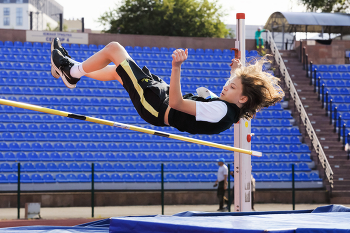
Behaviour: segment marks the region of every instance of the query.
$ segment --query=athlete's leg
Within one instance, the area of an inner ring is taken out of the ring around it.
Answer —
[[[88,73],[92,73],[92,72],[100,70],[104,68],[112,62],[117,66],[123,61],[127,58],[131,58],[127,52],[124,48],[123,46],[116,42],[111,42],[104,48],[92,56],[87,59],[88,60],[84,61],[82,65],[85,72]]]
[[[99,70],[89,73],[88,72],[85,76],[101,81],[108,81],[115,80],[119,81],[119,83],[123,85],[123,83],[120,77],[116,71],[117,66],[115,65],[109,65]]]

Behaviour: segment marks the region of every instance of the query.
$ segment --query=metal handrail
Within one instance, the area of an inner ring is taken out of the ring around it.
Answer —
[[[333,172],[325,154],[321,144],[320,143],[313,127],[304,108],[297,91],[290,76],[286,66],[283,61],[276,45],[273,39],[271,32],[267,30],[268,38],[268,43],[269,43],[276,62],[279,66],[281,74],[283,74],[285,83],[289,89],[290,95],[293,99],[296,107],[300,115],[302,122],[306,128],[306,131],[309,137],[321,163],[326,175],[327,179],[333,189]]]

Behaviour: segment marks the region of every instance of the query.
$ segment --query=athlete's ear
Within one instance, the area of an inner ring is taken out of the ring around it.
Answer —
[[[239,99],[239,103],[243,104],[247,102],[248,101],[248,97],[247,96],[243,96]]]

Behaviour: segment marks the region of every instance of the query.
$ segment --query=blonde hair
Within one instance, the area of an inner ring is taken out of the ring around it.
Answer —
[[[255,65],[252,61],[245,67],[242,66],[238,68],[233,72],[231,72],[231,76],[229,81],[234,77],[240,78],[242,85],[242,95],[247,97],[248,99],[241,108],[240,114],[240,118],[250,119],[254,117],[258,111],[269,106],[273,105],[282,100],[284,93],[282,89],[277,83],[281,80],[275,77],[269,73],[263,71],[263,67],[264,63],[270,62],[266,54],[265,56],[259,59],[255,59]]]

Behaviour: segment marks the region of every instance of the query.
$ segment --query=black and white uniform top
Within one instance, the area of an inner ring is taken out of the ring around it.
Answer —
[[[164,116],[169,104],[169,90],[170,86],[157,76],[151,73],[147,67],[140,68],[132,59],[128,58],[122,62],[116,69],[116,71],[123,81],[123,86],[126,90],[135,108],[142,119],[151,124],[157,126],[167,126],[164,122]],[[183,98],[196,101],[196,116],[191,115],[174,109],[170,110],[168,118],[169,124],[181,131],[185,131],[194,134],[217,134],[230,128],[232,124],[237,123],[239,119],[240,109],[237,105],[222,100],[205,88],[200,88],[196,90],[200,95],[185,94]]]
[[[207,89],[203,87],[197,89],[198,96],[196,96],[189,94],[183,96],[184,99],[190,99],[196,101],[196,116],[195,116],[173,109],[170,110],[168,119],[170,125],[176,128],[181,131],[185,131],[194,134],[217,134],[228,129],[235,123],[239,121],[240,108],[236,105],[220,99],[217,96]],[[202,96],[205,92],[210,93],[206,96]]]

